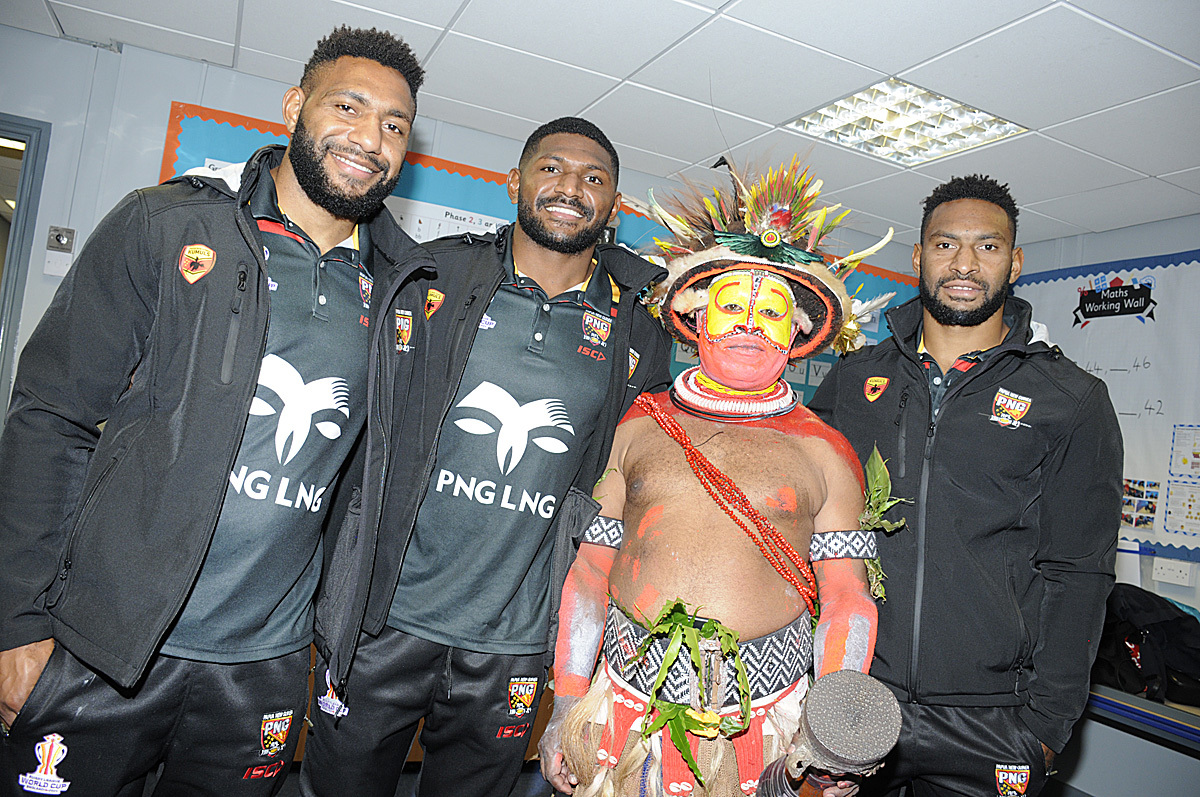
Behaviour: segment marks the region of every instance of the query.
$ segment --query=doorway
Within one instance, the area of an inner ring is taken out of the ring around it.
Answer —
[[[36,246],[36,220],[50,137],[50,124],[0,112],[0,406],[7,407],[14,374],[18,323],[20,319],[27,277],[35,248],[40,254],[44,248]]]

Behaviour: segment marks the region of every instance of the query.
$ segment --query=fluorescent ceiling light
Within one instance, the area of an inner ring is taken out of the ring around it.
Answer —
[[[23,151],[26,149],[26,144],[22,141],[14,140],[0,137],[0,147]]]
[[[802,133],[904,165],[911,166],[1024,132],[1024,128],[900,80],[892,78],[802,117],[786,126]]]
[[[15,210],[16,204],[15,200],[8,199],[3,200],[11,209]]]

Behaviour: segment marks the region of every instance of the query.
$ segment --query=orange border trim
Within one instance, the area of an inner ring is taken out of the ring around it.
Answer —
[[[865,264],[859,264],[855,270],[870,274],[878,277],[914,287],[917,287],[918,283],[915,276],[903,274],[886,269]]]
[[[183,118],[193,118],[220,123],[268,134],[287,136],[288,132],[285,125],[238,114],[222,111],[191,103],[172,102],[162,163],[160,170],[159,181],[164,182],[175,175],[174,165],[178,158],[177,153]]]

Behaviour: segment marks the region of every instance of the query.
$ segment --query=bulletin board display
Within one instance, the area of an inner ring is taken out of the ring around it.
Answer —
[[[403,229],[418,241],[467,232],[486,232],[515,220],[515,208],[507,195],[505,174],[410,151],[399,183],[385,202]],[[171,108],[159,182],[198,167],[218,168],[246,160],[256,149],[269,144],[287,144],[287,129],[280,124],[193,104],[174,102]],[[864,300],[889,292],[897,293],[888,306],[894,306],[917,295],[916,278],[862,263],[846,281],[848,291]],[[652,246],[655,237],[668,237],[667,231],[641,214],[622,207],[617,228],[617,241],[637,250]],[[789,367],[784,376],[806,403],[837,358],[830,351]],[[889,334],[881,309],[862,327],[869,343],[875,343]],[[676,346],[672,358],[673,376],[696,363],[695,356]]]
[[[1124,444],[1124,474],[1121,537],[1139,543],[1144,552],[1200,562],[1200,369],[1197,356],[1200,322],[1194,308],[1200,292],[1200,249],[1168,255],[1113,262],[1022,276],[1016,284],[1018,294],[1032,301],[1035,319],[1048,326],[1051,340],[1082,368],[1105,381],[1120,423]]]

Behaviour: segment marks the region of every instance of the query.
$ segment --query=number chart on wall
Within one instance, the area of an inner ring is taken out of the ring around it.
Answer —
[[[1153,548],[1157,554],[1200,561],[1200,370],[1197,366],[1196,342],[1200,336],[1200,320],[1195,309],[1200,290],[1200,250],[1115,262],[1030,275],[1017,281],[1017,293],[1034,303],[1034,318],[1048,326],[1051,338],[1077,365],[1105,381],[1121,426],[1125,451],[1121,536]]]

